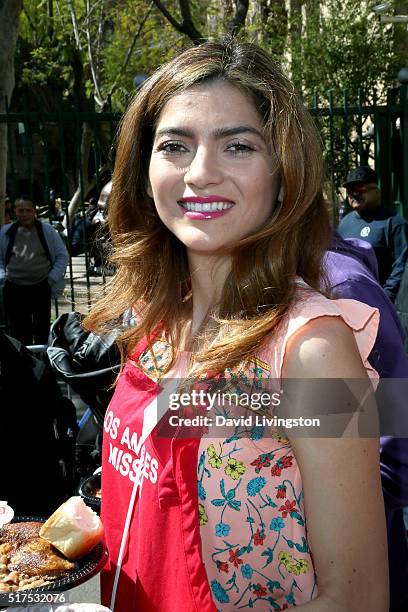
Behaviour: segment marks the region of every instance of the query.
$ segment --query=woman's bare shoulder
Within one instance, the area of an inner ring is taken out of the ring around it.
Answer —
[[[288,340],[283,369],[283,377],[351,377],[365,377],[366,374],[352,329],[338,316],[320,316],[309,321],[293,334]]]

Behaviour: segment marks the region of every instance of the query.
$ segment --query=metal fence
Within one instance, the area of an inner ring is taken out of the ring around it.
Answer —
[[[406,85],[388,90],[382,103],[378,102],[377,96],[373,92],[368,102],[361,89],[353,97],[345,90],[340,104],[338,99],[334,100],[330,92],[323,100],[316,93],[310,111],[314,117],[323,141],[329,182],[328,189],[333,206],[333,219],[336,224],[344,199],[344,191],[342,185],[349,168],[367,164],[376,168],[379,178],[383,202],[388,207],[396,209],[401,215],[408,217],[408,174],[406,170],[408,162],[408,90]]]
[[[110,270],[102,266],[97,277],[93,277],[91,262],[91,243],[87,241],[81,255],[74,255],[71,241],[74,216],[68,216],[68,206],[75,194],[79,205],[78,212],[84,218],[89,199],[92,195],[97,196],[105,183],[110,179],[113,163],[113,144],[120,115],[109,110],[101,113],[72,111],[49,112],[33,111],[11,112],[7,110],[4,114],[0,114],[0,122],[6,122],[8,130],[8,156],[7,193],[13,202],[20,194],[27,194],[39,205],[40,217],[51,222],[60,232],[67,245],[70,255],[66,287],[64,298],[55,303],[55,316],[61,309],[84,310],[100,295]]]
[[[14,112],[8,110],[0,116],[0,123],[6,123],[8,128],[8,194],[12,199],[25,192],[42,205],[43,216],[53,219],[57,216],[60,202],[62,213],[67,214],[68,204],[76,192],[80,212],[84,217],[89,198],[98,194],[101,188],[110,178],[114,159],[115,135],[120,115],[109,110],[101,113],[93,112],[65,111],[51,113],[26,111]],[[347,171],[352,167],[363,164],[375,165],[379,176],[384,204],[397,210],[404,216],[408,216],[408,174],[405,170],[408,163],[408,90],[406,85],[387,91],[380,103],[374,93],[368,99],[360,89],[355,96],[344,90],[341,101],[330,93],[324,96],[315,95],[310,110],[321,134],[327,166],[328,180],[326,194],[332,203],[333,221],[335,224],[344,207],[344,191],[342,184]],[[92,276],[90,245],[88,244],[83,254],[70,257],[69,280],[65,296],[69,309],[78,308],[78,302],[90,304],[101,291],[106,280],[107,272],[103,267],[98,278]],[[70,231],[73,219],[68,219],[67,244],[72,256]],[[52,195],[51,188],[57,197],[57,204]]]

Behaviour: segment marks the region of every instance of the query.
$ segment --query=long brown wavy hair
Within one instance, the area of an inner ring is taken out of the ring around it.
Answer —
[[[141,315],[139,325],[123,330],[118,342],[123,359],[142,337],[152,338],[159,327],[165,332],[173,346],[177,347],[186,310],[185,300],[189,290],[189,272],[185,247],[158,218],[152,198],[148,194],[148,172],[155,128],[160,114],[169,99],[195,85],[222,80],[238,87],[254,104],[263,119],[265,143],[276,153],[284,192],[283,200],[276,205],[271,217],[263,228],[227,248],[232,264],[216,312],[207,320],[196,346],[191,374],[195,378],[210,371],[219,373],[250,358],[287,314],[296,292],[296,276],[302,277],[307,284],[318,291],[321,284],[321,259],[330,239],[328,212],[322,194],[324,170],[320,140],[313,122],[279,65],[256,45],[229,40],[225,42],[210,42],[188,49],[163,66],[148,79],[134,99],[121,122],[108,218],[114,248],[112,258],[118,271],[108,286],[107,295],[96,304],[84,322],[88,329],[98,333],[105,331],[130,307],[136,307]]]

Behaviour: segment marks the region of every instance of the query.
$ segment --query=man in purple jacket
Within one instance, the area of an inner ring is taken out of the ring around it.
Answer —
[[[393,305],[377,280],[377,262],[371,245],[359,239],[351,239],[343,240],[338,234],[334,234],[331,247],[325,257],[325,268],[332,294],[338,298],[348,298],[357,300],[379,309],[380,320],[377,338],[369,359],[370,363],[377,371],[382,379],[389,378],[408,378],[408,359],[404,350],[405,333]],[[408,547],[402,509],[408,505],[408,438],[382,437],[380,453],[382,481],[387,520],[391,601],[390,612],[406,612],[408,607]]]

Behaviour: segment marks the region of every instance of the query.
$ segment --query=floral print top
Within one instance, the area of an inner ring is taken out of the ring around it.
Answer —
[[[229,438],[203,437],[200,442],[197,475],[198,479],[199,517],[203,560],[215,605],[219,611],[254,609],[260,611],[280,611],[304,604],[317,596],[317,582],[307,532],[302,481],[299,468],[289,442],[279,431],[264,431],[260,425],[249,430],[239,426]],[[256,359],[240,372],[229,372],[238,386],[252,380],[259,390],[267,379],[279,379],[288,338],[310,320],[323,315],[340,316],[352,329],[364,364],[371,377],[377,378],[367,359],[375,340],[378,324],[378,311],[352,300],[329,300],[319,294],[312,294],[310,298],[297,305],[280,335]]]
[[[221,612],[244,609],[254,609],[260,611],[281,611],[304,604],[317,596],[318,588],[307,532],[302,481],[298,465],[288,439],[279,432],[256,425],[250,428],[238,425],[230,437],[211,437],[211,430],[200,440],[197,471],[198,519],[201,538],[202,558],[216,609]],[[226,377],[231,379],[238,391],[240,386],[255,385],[257,391],[261,391],[265,382],[280,381],[287,340],[310,320],[322,316],[340,316],[353,332],[365,367],[372,379],[378,377],[367,360],[374,343],[378,326],[378,311],[353,300],[329,300],[322,295],[311,291],[303,300],[299,299],[280,331],[245,368],[227,370]],[[155,361],[147,350],[140,355],[138,366],[154,380],[159,379],[174,351],[163,337],[153,343]]]
[[[249,429],[238,425],[231,437],[224,439],[203,437],[200,445],[198,471],[199,516],[203,557],[213,597],[219,610],[232,610],[253,608],[259,610],[284,610],[312,599],[318,593],[312,558],[307,538],[302,484],[299,470],[288,440],[277,431],[271,434],[258,424]],[[267,365],[263,363],[263,373],[268,377]],[[238,376],[248,379],[244,372]]]

